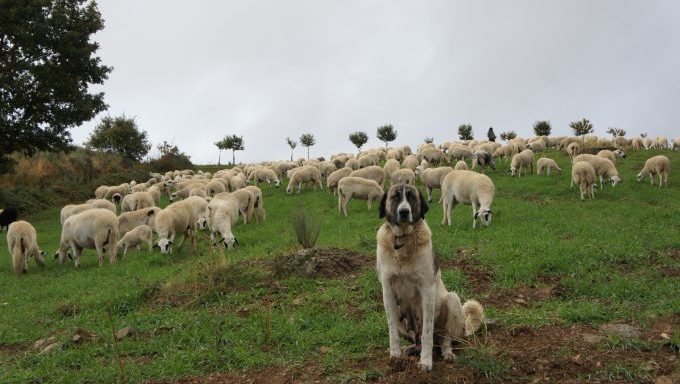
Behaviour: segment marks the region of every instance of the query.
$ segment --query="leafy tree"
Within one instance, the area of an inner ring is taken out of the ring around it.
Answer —
[[[551,125],[549,121],[542,120],[540,121],[536,121],[533,126],[534,132],[536,136],[549,136],[551,132]]]
[[[500,135],[501,140],[508,141],[513,139],[517,137],[517,133],[514,131],[505,131],[507,132],[502,132]]]
[[[594,131],[593,125],[588,119],[584,118],[581,120],[572,122],[568,125],[574,130],[575,136],[582,136],[583,141],[585,135]]]
[[[377,128],[377,138],[381,141],[385,142],[385,146],[387,149],[388,144],[396,139],[397,133],[392,124],[386,124]]]
[[[606,132],[610,134],[615,138],[618,136],[622,137],[626,135],[626,131],[620,128],[612,127],[610,127]]]
[[[88,141],[86,142],[86,146],[99,150],[107,152],[119,153],[125,158],[136,161],[141,161],[151,148],[146,131],[140,131],[134,118],[127,118],[125,115],[116,117],[105,116],[91,133]]]
[[[349,135],[349,139],[358,149],[360,151],[362,146],[368,141],[368,134],[362,131],[357,131]]]
[[[472,140],[473,138],[472,130],[472,126],[469,124],[461,124],[458,128],[458,133],[460,140]]]
[[[289,146],[291,150],[291,156],[290,158],[292,162],[293,160],[294,149],[296,148],[296,147],[298,143],[288,137],[287,136],[286,141]]]
[[[226,149],[224,139],[214,142],[214,145],[219,149],[218,160],[218,165],[221,165],[221,152]]]
[[[307,148],[307,159],[309,159],[309,147],[310,147],[316,144],[314,136],[310,133],[306,133],[301,135],[300,140],[301,145]]]
[[[221,140],[215,143],[218,148],[228,150],[232,150],[232,164],[235,164],[235,151],[240,150],[245,150],[244,145],[243,136],[231,135],[227,135]]]
[[[434,138],[432,137],[425,137],[424,141],[426,144],[430,144],[434,142]]]
[[[0,3],[0,128],[0,172],[9,171],[13,163],[8,155],[16,151],[29,155],[41,150],[53,151],[68,150],[72,141],[69,129],[91,119],[98,113],[107,109],[103,92],[89,93],[91,85],[102,84],[113,68],[101,65],[101,59],[95,55],[99,47],[98,43],[91,41],[92,35],[104,28],[103,21],[94,1],[76,0],[5,0]]]
[[[163,172],[179,169],[190,169],[194,167],[189,158],[191,157],[180,151],[178,147],[167,142],[168,141],[163,141],[163,143],[158,144],[157,148],[161,154],[160,158],[150,161],[151,168]]]

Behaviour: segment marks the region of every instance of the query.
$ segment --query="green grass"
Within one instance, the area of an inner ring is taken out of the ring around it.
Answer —
[[[387,334],[379,284],[372,267],[355,276],[330,279],[292,276],[274,282],[258,265],[234,264],[251,259],[271,259],[297,249],[292,218],[295,211],[304,208],[322,223],[317,246],[344,248],[374,254],[376,229],[381,225],[376,206],[369,212],[364,201],[352,200],[347,218],[338,216],[336,199],[325,190],[313,192],[307,187],[301,195],[286,196],[285,185],[279,190],[263,186],[267,222],[236,226],[233,230],[241,245],[229,253],[210,249],[205,232],[199,236],[197,253],[190,255],[188,246],[171,256],[132,251],[115,265],[98,266],[95,252],[86,250],[79,270],[69,263],[60,268],[50,257],[44,269],[30,263],[28,274],[14,277],[4,235],[0,240],[0,312],[0,376],[3,382],[116,382],[121,379],[108,314],[115,329],[130,325],[140,332],[136,337],[121,340],[118,344],[129,383],[151,378],[166,378],[312,361],[322,366],[326,374],[341,381],[354,375],[346,363],[364,358],[369,351],[387,349]],[[666,152],[673,162],[669,188],[650,187],[648,181],[637,184],[634,176],[653,152],[631,153],[617,165],[625,183],[596,192],[596,200],[581,202],[577,186],[570,190],[568,158],[550,151],[566,172],[561,176],[512,178],[503,170],[489,173],[498,190],[492,209],[496,214],[490,227],[473,230],[470,206],[458,206],[453,212],[452,227],[441,227],[442,207],[434,202],[428,215],[435,251],[445,260],[455,259],[457,250],[471,250],[472,258],[493,275],[490,291],[480,293],[460,270],[449,268],[442,271],[446,285],[466,298],[484,299],[495,290],[559,280],[561,296],[533,302],[528,307],[487,305],[487,314],[506,326],[583,323],[596,325],[614,320],[631,320],[644,325],[656,318],[679,312],[678,276],[663,274],[664,268],[679,268],[680,261],[667,250],[680,248],[680,181],[675,170],[680,169],[680,155]],[[60,232],[58,208],[36,213],[29,218],[38,230],[39,243],[51,256],[57,248]],[[465,363],[491,378],[502,375],[507,366],[492,355],[477,356],[472,352],[463,354]],[[62,351],[38,356],[31,343],[52,334],[65,343]],[[73,343],[70,338],[79,326],[103,337],[99,342]],[[614,379],[633,375],[628,368],[612,363],[610,374]],[[615,347],[632,347],[614,342]]]

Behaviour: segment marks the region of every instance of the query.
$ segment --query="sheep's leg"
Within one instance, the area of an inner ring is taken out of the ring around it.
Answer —
[[[442,204],[443,217],[441,223],[441,225],[445,225],[447,222],[447,216],[448,216],[447,212],[448,206],[448,196],[445,196],[445,194],[442,190],[442,195],[440,199]]]
[[[604,184],[604,179],[603,175],[599,175],[600,187],[601,190],[603,190]]]
[[[343,207],[342,205],[344,216],[346,217],[348,216],[347,211],[347,207],[348,203],[352,196],[352,192],[351,192],[346,196],[345,197],[343,203]]]
[[[101,267],[103,264],[103,254],[104,252],[103,245],[99,243],[95,245],[96,251],[98,256],[99,266]]]
[[[428,202],[432,203],[432,196],[431,198],[432,192],[432,188],[429,186],[427,186],[426,189],[428,198]]]
[[[368,199],[367,200],[368,211],[372,210],[371,209],[372,202],[373,196],[369,195]]]
[[[26,273],[28,269],[28,261],[29,257],[24,253],[22,256],[24,265],[23,268],[23,273]]]
[[[342,216],[342,210],[343,196],[342,192],[338,190],[338,211]]]
[[[478,210],[478,205],[473,200],[472,204],[472,208],[473,226],[472,224],[473,229],[476,228],[477,218],[476,219],[476,214]]]
[[[83,249],[83,248],[76,245],[73,250],[74,252],[74,263],[75,267],[79,267],[80,265],[80,259]]]
[[[128,248],[128,244],[125,244],[123,251],[123,258],[125,258],[127,253]]]

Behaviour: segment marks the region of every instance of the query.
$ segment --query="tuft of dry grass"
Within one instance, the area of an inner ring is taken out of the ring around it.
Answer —
[[[315,245],[320,233],[321,227],[320,221],[309,216],[305,210],[298,210],[293,213],[293,225],[298,243],[305,249],[313,248]]]

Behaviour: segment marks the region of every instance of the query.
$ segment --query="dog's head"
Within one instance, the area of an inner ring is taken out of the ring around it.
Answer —
[[[425,218],[425,215],[429,208],[426,201],[419,190],[412,185],[404,184],[398,184],[391,187],[383,196],[380,204],[379,213],[379,217],[384,218],[390,223],[394,225],[407,224],[413,225],[420,220]]]

